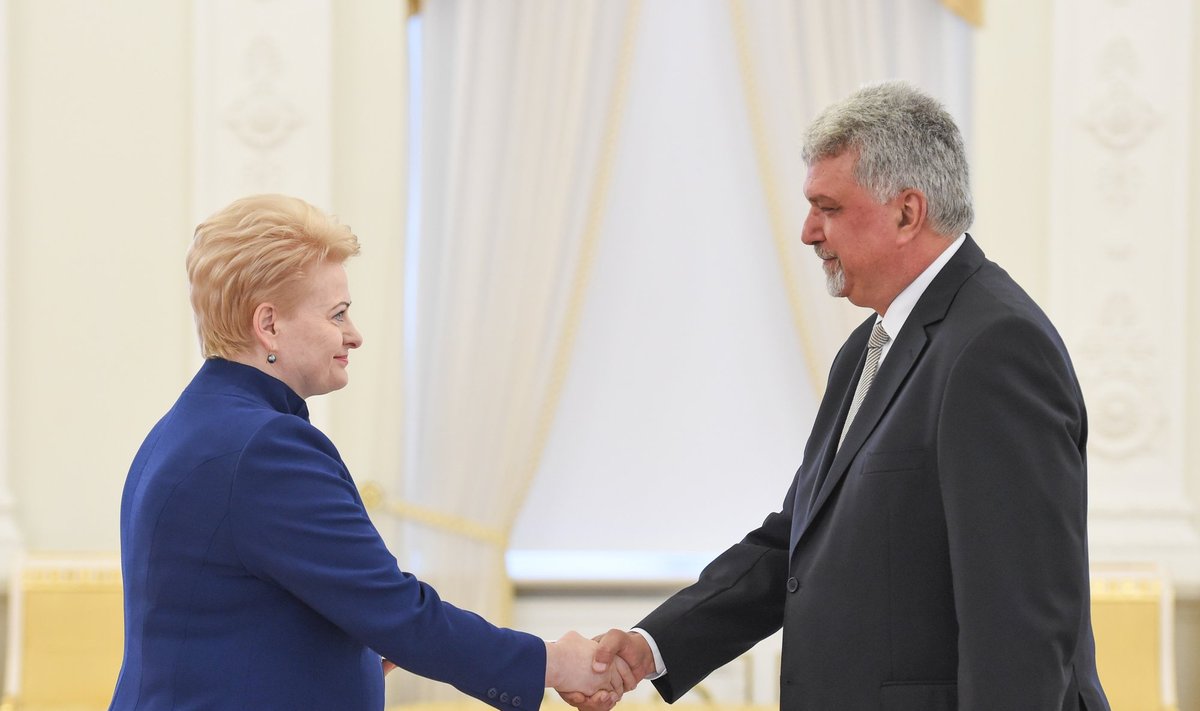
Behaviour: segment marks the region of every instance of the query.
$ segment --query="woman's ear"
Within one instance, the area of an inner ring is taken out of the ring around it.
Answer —
[[[277,308],[272,304],[267,302],[257,305],[253,315],[253,328],[256,341],[268,352],[276,351],[277,323]]]

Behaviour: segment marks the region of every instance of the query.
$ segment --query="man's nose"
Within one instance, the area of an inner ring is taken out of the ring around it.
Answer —
[[[806,217],[802,226],[801,239],[804,244],[811,245],[823,240],[821,233],[819,222],[815,219],[811,210]]]

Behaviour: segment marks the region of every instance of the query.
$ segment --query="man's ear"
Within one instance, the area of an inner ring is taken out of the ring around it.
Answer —
[[[897,219],[901,242],[909,242],[924,229],[927,216],[927,197],[919,190],[911,188],[901,192],[897,199],[899,208]]]
[[[278,333],[277,308],[270,302],[258,304],[253,315],[253,328],[256,341],[268,352],[274,352]]]

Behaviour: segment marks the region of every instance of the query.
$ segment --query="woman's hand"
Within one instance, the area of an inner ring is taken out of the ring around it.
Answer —
[[[592,665],[598,645],[595,641],[587,639],[574,632],[569,632],[557,641],[547,643],[546,686],[555,688],[559,693],[578,692],[603,704],[615,704],[627,688],[626,678],[622,677],[622,671],[631,682],[633,677],[624,663],[610,665],[603,671],[597,672]]]

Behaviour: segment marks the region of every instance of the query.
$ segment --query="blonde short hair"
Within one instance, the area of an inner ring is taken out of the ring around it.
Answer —
[[[191,302],[204,358],[231,358],[250,349],[253,343],[252,318],[258,304],[274,301],[280,308],[288,308],[299,294],[293,287],[313,264],[325,261],[340,263],[359,252],[358,240],[349,228],[302,200],[282,195],[264,194],[239,199],[199,224],[186,260]]]

